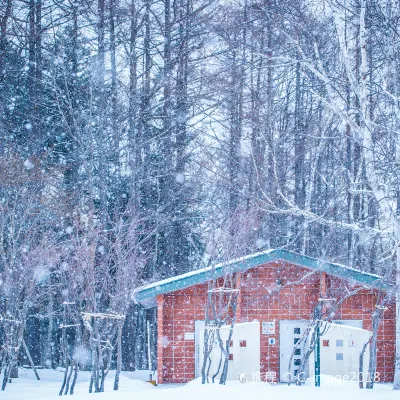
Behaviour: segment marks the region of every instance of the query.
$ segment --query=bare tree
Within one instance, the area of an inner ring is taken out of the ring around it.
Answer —
[[[116,346],[117,368],[114,386],[114,390],[118,390],[122,351],[121,345],[123,324],[131,302],[133,289],[137,286],[143,272],[147,258],[143,240],[148,240],[148,235],[141,228],[143,221],[136,216],[123,214],[112,231],[103,232],[98,229],[79,224],[75,225],[71,241],[73,251],[69,255],[68,263],[69,267],[66,271],[65,278],[66,289],[64,293],[67,297],[65,307],[71,302],[76,309],[74,324],[79,324],[83,319],[83,324],[89,336],[89,344],[92,365],[89,392],[103,392],[106,378],[111,367],[111,362]],[[68,377],[66,372],[65,384],[60,391],[68,387]],[[77,347],[75,357],[79,359],[79,347]],[[65,316],[65,326],[68,327],[69,322]],[[68,360],[65,366],[68,370]],[[73,364],[70,371],[72,374]],[[64,355],[69,352],[65,350]]]
[[[9,151],[8,155],[7,168],[1,168],[0,183],[0,189],[2,200],[0,207],[0,282],[1,315],[0,320],[3,333],[2,369],[4,372],[3,377],[2,390],[4,390],[18,362],[19,351],[22,345],[28,313],[35,302],[39,283],[49,278],[51,268],[59,262],[59,254],[57,250],[57,236],[52,230],[46,215],[46,198],[43,192],[46,182],[38,167],[41,164],[28,160],[24,160]],[[0,162],[4,165],[6,160],[2,158]]]

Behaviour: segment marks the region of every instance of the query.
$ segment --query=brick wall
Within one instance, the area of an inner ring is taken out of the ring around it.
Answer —
[[[158,296],[158,313],[162,312],[162,329],[159,324],[158,337],[158,369],[159,383],[169,382],[180,383],[188,381],[195,378],[195,344],[193,340],[184,340],[184,336],[185,332],[194,332],[194,321],[199,320],[204,320],[205,303],[207,294],[207,284],[201,284],[169,294]]]
[[[261,373],[274,370],[279,377],[279,320],[311,320],[313,311],[322,290],[329,297],[342,298],[343,294],[358,288],[344,280],[327,276],[322,282],[320,273],[301,268],[285,263],[273,262],[244,272],[240,279],[241,290],[238,311],[238,322],[245,322],[254,320],[265,321],[276,321],[276,345],[268,345],[269,335],[261,335]],[[185,340],[184,336],[185,332],[194,332],[194,321],[203,320],[207,293],[207,284],[201,284],[158,297],[158,359],[159,383],[183,383],[195,378],[195,344],[193,340]],[[381,375],[382,381],[393,381],[395,330],[394,308],[392,304],[385,313],[381,323],[378,339],[378,371]],[[371,317],[376,301],[376,294],[371,290],[363,289],[345,300],[332,319],[363,319],[363,328],[371,330]]]

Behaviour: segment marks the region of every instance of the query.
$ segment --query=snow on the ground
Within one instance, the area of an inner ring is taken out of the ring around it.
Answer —
[[[107,400],[202,400],[216,398],[220,400],[228,399],[233,400],[255,399],[312,400],[329,400],[384,399],[393,400],[398,398],[398,392],[391,390],[391,385],[385,384],[377,384],[374,390],[359,390],[356,382],[345,382],[339,383],[335,380],[323,376],[321,388],[312,387],[312,379],[309,380],[305,386],[299,387],[280,384],[254,383],[250,380],[245,384],[231,380],[225,387],[217,384],[202,385],[198,379],[185,385],[162,385],[155,387],[145,381],[148,372],[138,371],[132,373],[122,372],[120,383],[120,390],[116,392],[112,390],[114,373],[110,372],[104,393],[88,394],[89,372],[80,372],[75,393],[72,398],[78,400],[102,399]],[[39,370],[41,381],[36,381],[32,370],[20,370],[20,377],[8,385],[5,392],[0,392],[0,399],[15,400],[51,400],[59,399],[58,394],[63,376],[62,371],[44,370]]]

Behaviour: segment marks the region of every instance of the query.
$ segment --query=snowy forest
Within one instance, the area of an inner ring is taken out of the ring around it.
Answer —
[[[132,301],[134,289],[144,284],[268,248],[284,248],[400,281],[400,202],[400,3],[389,0],[0,0],[0,335],[0,358],[10,370],[18,363],[29,365],[28,352],[36,366],[86,368],[88,350],[98,361],[107,360],[106,368],[145,369],[148,362],[146,325],[150,322],[153,350],[156,342],[155,310],[146,310]],[[93,323],[95,315],[110,315]],[[400,372],[400,351],[396,360]],[[95,343],[107,343],[100,349]]]

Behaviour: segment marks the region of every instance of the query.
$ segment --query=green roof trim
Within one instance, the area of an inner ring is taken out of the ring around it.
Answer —
[[[342,278],[378,288],[383,288],[386,286],[380,276],[363,272],[359,270],[339,264],[324,261],[290,251],[281,249],[273,249],[240,258],[223,263],[217,264],[214,268],[209,267],[193,271],[163,280],[138,288],[134,294],[134,300],[145,306],[155,306],[155,297],[160,294],[165,294],[179,290],[214,279],[224,276],[227,272],[231,273],[240,272],[268,263],[280,260],[303,267],[321,271]]]

